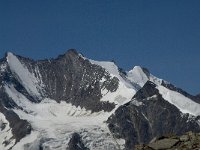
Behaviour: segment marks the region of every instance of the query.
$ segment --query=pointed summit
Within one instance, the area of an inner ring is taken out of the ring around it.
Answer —
[[[70,57],[68,56],[72,57],[75,57],[80,56],[79,52],[75,49],[70,49],[66,51],[63,55],[59,55],[59,57]]]
[[[80,56],[80,55],[77,51],[76,49],[71,49],[67,50],[64,54],[60,55],[59,55],[57,59],[69,57],[75,58],[74,57]]]
[[[143,68],[139,66],[135,66],[134,68],[127,73],[128,79],[133,82],[141,86],[142,87],[149,79],[149,75],[148,77],[149,72],[148,74],[146,73],[147,71],[146,72],[147,69],[144,70]]]
[[[64,54],[66,55],[69,54],[78,55],[79,54],[77,50],[75,49],[71,49],[67,50],[68,51]]]
[[[14,56],[16,56],[11,52],[7,52],[5,53],[5,57],[7,61],[8,63],[10,59]]]

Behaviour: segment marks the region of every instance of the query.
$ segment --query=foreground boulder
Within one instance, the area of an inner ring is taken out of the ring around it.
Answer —
[[[188,132],[183,135],[179,136],[170,135],[172,136],[164,136],[154,140],[148,144],[144,145],[136,145],[135,148],[137,150],[176,150],[199,150],[200,148],[200,133],[199,133]]]

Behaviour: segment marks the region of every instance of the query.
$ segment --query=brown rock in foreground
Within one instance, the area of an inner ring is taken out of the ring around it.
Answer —
[[[187,132],[187,133],[181,136],[164,136],[155,140],[152,142],[146,145],[137,145],[135,146],[135,150],[200,150],[200,133]]]

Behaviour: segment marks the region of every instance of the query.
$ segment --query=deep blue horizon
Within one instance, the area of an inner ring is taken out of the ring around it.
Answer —
[[[10,51],[16,54],[35,59],[55,58],[60,54],[65,53],[68,49],[73,48],[87,57],[96,60],[115,60],[118,66],[125,70],[129,70],[137,65],[148,68],[152,74],[168,81],[194,95],[200,93],[200,28],[200,0],[169,0],[165,1],[155,0],[128,0],[124,1],[118,0],[85,0],[81,1],[75,0],[33,0],[35,1],[20,0],[16,1],[12,0],[0,0],[0,57],[3,57],[6,51]]]

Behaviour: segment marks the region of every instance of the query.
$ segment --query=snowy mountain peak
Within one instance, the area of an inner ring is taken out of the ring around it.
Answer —
[[[141,71],[142,69],[142,67],[140,66],[134,66],[132,70],[129,71],[132,71],[137,70]]]
[[[90,59],[90,62],[93,64],[99,65],[100,66],[107,70],[111,75],[115,76],[119,76],[119,72],[118,68],[115,64],[114,62],[106,61],[95,61]]]
[[[142,87],[149,79],[149,78],[145,72],[144,72],[143,68],[139,66],[135,66],[133,69],[127,72],[127,76],[129,80],[141,86]]]
[[[9,62],[10,59],[12,59],[12,57],[16,56],[11,52],[6,52],[6,54],[5,54],[7,62]]]

